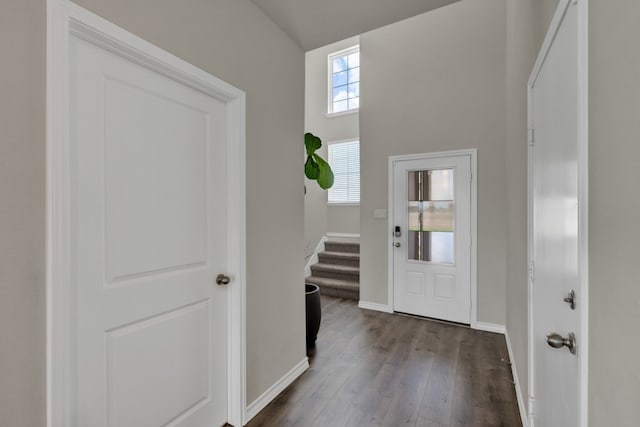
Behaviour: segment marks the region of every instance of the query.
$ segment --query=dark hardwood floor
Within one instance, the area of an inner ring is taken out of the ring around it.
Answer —
[[[267,426],[313,426],[328,427],[409,426],[442,427],[454,426],[485,427],[495,426],[516,427],[521,426],[504,337],[500,335],[429,320],[358,309],[355,302],[331,297],[322,297],[322,323],[315,350],[310,356],[310,368],[249,423],[248,427]]]

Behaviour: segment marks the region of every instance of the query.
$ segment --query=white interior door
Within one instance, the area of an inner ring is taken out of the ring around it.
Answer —
[[[424,157],[393,162],[393,224],[392,234],[394,311],[470,324],[471,289],[471,155],[454,156]]]
[[[226,194],[225,145],[227,117],[224,103],[182,83],[74,36],[70,42],[71,212],[73,283],[75,298],[74,326],[76,395],[76,426],[107,427],[210,426],[223,425],[227,419],[227,288],[215,284],[216,275],[226,270]]]
[[[531,332],[533,385],[534,425],[542,427],[576,427],[580,425],[580,379],[581,359],[584,354],[581,323],[584,296],[581,292],[579,200],[579,130],[578,8],[575,3],[567,1],[560,5],[548,37],[549,43],[541,53],[542,61],[530,84],[530,125],[533,130],[533,140],[530,144],[530,203],[531,321]],[[566,345],[575,336],[575,355]],[[575,306],[568,300],[571,291],[575,292]]]

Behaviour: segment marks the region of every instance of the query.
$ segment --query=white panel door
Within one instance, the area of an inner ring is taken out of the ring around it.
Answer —
[[[471,191],[471,155],[458,156],[425,158],[393,162],[393,253],[394,311],[470,324],[471,292],[470,288],[471,270]]]
[[[76,310],[73,314],[77,392],[76,425],[96,427],[220,426],[227,421],[227,323],[226,288],[215,284],[215,276],[226,269],[226,210],[222,202],[226,199],[225,156],[226,109],[222,102],[77,37],[71,37],[71,164],[73,272]]]
[[[580,292],[578,190],[578,22],[576,5],[569,4],[548,50],[540,55],[546,55],[530,91],[531,114],[534,142],[530,148],[531,186],[531,233],[530,238],[531,272],[533,372],[534,425],[542,427],[576,427],[580,425],[580,390],[581,326],[582,296]],[[567,339],[574,333],[578,348],[575,355],[565,345],[555,349],[547,341],[555,342],[547,336],[556,333],[555,345],[563,345],[561,338]],[[565,301],[572,289],[576,292],[576,304],[573,310],[570,303]],[[566,10],[560,6],[559,14]]]

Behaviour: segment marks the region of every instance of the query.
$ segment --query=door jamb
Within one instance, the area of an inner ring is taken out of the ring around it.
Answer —
[[[527,303],[528,313],[528,421],[530,427],[534,427],[535,401],[535,383],[533,313],[533,285],[532,281],[533,263],[533,157],[530,139],[533,132],[533,89],[559,28],[570,5],[576,5],[578,24],[577,34],[578,104],[577,137],[578,175],[578,258],[580,281],[581,317],[580,369],[579,412],[579,427],[588,427],[588,372],[589,324],[588,217],[588,139],[589,126],[588,55],[589,50],[588,33],[588,0],[560,0],[529,78],[527,87],[528,103],[528,190],[528,225],[527,249],[528,253]]]
[[[477,178],[477,149],[464,149],[447,151],[418,154],[389,156],[388,161],[388,246],[388,312],[394,312],[394,269],[393,232],[395,223],[394,212],[394,169],[397,162],[411,160],[431,159],[445,157],[470,156],[471,172],[471,201],[470,206],[471,210],[470,215],[471,250],[470,263],[470,294],[471,301],[470,326],[474,329],[480,329],[478,324],[477,315]]]
[[[67,0],[47,0],[47,28],[46,181],[46,283],[47,303],[46,327],[47,427],[65,427],[74,425],[73,366],[71,322],[72,270],[70,161],[69,140],[70,131],[69,100],[69,40],[71,34],[80,36],[103,48],[113,51],[128,59],[169,77],[226,103],[228,116],[227,162],[230,176],[227,203],[228,230],[227,235],[228,271],[233,279],[228,289],[227,371],[228,422],[235,425],[243,425],[246,418],[246,237],[245,120],[245,93],[200,69],[126,31]]]

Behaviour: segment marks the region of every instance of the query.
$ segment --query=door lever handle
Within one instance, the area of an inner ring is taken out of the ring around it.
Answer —
[[[565,338],[560,335],[556,333],[552,333],[546,336],[546,340],[549,346],[556,348],[561,348],[565,346],[569,349],[570,353],[575,355],[577,351],[577,347],[576,342],[575,335],[572,331],[571,333],[569,333],[567,338]]]

